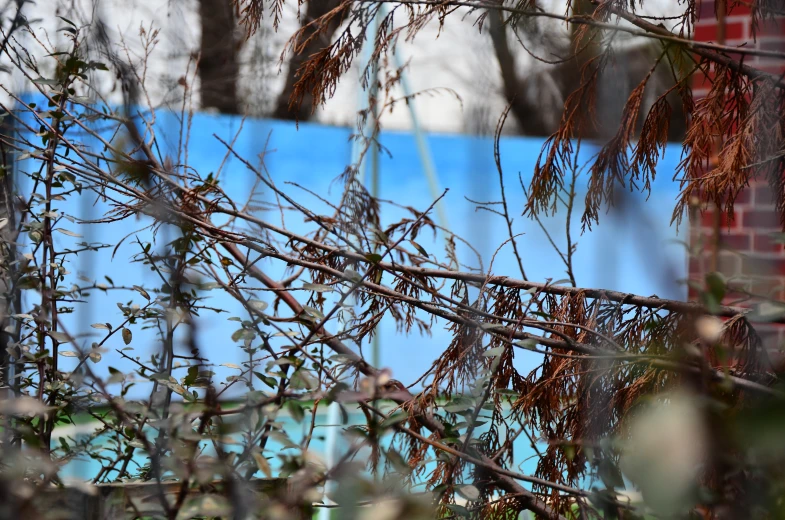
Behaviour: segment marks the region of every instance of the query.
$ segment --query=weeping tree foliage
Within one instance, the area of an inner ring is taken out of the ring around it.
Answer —
[[[83,46],[85,29],[62,18],[67,45],[58,47],[25,23],[26,47],[10,38],[4,55],[43,103],[4,89],[13,102],[2,107],[14,130],[2,134],[3,172],[17,175],[3,200],[3,279],[7,310],[0,474],[3,515],[10,517],[55,514],[40,497],[73,485],[89,494],[101,483],[151,482],[148,500],[162,517],[295,518],[321,504],[324,484],[334,481],[342,518],[512,518],[527,510],[542,518],[642,518],[647,517],[780,518],[783,511],[783,390],[778,367],[756,331],[757,322],[785,324],[784,304],[751,293],[734,305],[725,305],[730,284],[715,272],[699,285],[700,301],[685,302],[579,286],[573,271],[573,237],[559,251],[569,278],[560,282],[530,280],[504,189],[524,189],[527,217],[538,219],[558,210],[573,213],[577,183],[589,180],[582,223],[588,231],[622,188],[648,190],[666,140],[671,97],[664,93],[636,127],[648,75],[629,98],[617,132],[588,163],[585,176],[574,159],[585,124],[591,126],[595,79],[612,61],[616,36],[623,32],[649,37],[662,45],[650,67],[668,62],[689,124],[680,171],[684,190],[674,204],[674,221],[698,198],[731,212],[735,196],[754,178],[769,179],[782,209],[782,79],[747,65],[739,56],[784,57],[777,52],[689,42],[697,5],[689,1],[671,29],[636,14],[634,3],[598,0],[580,14],[547,12],[530,0],[515,3],[406,0],[388,3],[376,37],[367,28],[383,4],[374,1],[344,2],[309,23],[289,41],[295,53],[326,28],[341,24],[334,42],[301,63],[291,100],[294,109],[307,94],[316,106],[326,101],[367,40],[375,46],[374,58],[383,64],[399,37],[412,39],[425,24],[460,15],[480,28],[491,10],[511,25],[536,17],[558,19],[576,28],[592,53],[582,66],[580,87],[567,98],[560,127],[546,142],[529,186],[520,186],[503,175],[498,140],[507,112],[501,114],[495,150],[501,199],[477,204],[499,217],[520,272],[499,273],[457,255],[463,239],[436,224],[433,207],[404,207],[407,217],[387,223],[379,215],[393,202],[374,199],[357,180],[357,165],[348,165],[331,196],[273,182],[261,159],[241,157],[232,142],[216,137],[213,152],[247,168],[257,184],[244,201],[227,194],[224,167],[206,173],[187,160],[191,77],[182,80],[181,139],[168,147],[155,124],[160,107],[144,106],[145,80],[138,63],[123,61],[122,41],[93,52]],[[446,327],[451,337],[417,381],[398,382],[363,354],[384,320],[392,320],[402,334],[423,334]],[[125,243],[136,247],[127,261],[144,265],[157,279],[154,284],[121,286],[104,279],[100,264],[89,273],[75,273],[78,260]],[[225,339],[248,359],[236,365],[207,357],[200,339],[201,317],[221,312],[221,297],[243,309]],[[349,448],[329,467],[314,453],[316,414],[337,405]],[[263,16],[282,16],[283,1],[237,3],[240,19],[250,34]],[[91,242],[79,236],[88,225],[100,230],[122,220],[138,222],[138,233]],[[81,309],[98,293],[116,302],[85,330],[73,328]],[[99,460],[101,468],[84,483],[65,478],[64,469],[79,459]],[[89,221],[62,211],[68,201],[101,202],[106,212]],[[714,83],[706,99],[692,100],[689,73],[700,70]],[[104,101],[106,78],[119,80],[126,103],[118,108]],[[79,435],[55,436],[55,430],[78,422],[88,416],[96,426]],[[777,12],[775,2],[752,3],[756,27]],[[254,481],[286,476],[286,485],[274,493],[257,493]],[[523,371],[513,361],[523,355],[538,357],[536,369]],[[137,356],[139,337],[154,338],[154,353]],[[389,96],[397,74],[385,74],[379,96]],[[284,413],[302,425],[299,438],[280,420]],[[308,224],[309,231],[296,233],[285,226],[295,218]],[[236,372],[224,381],[215,375],[219,364]],[[106,366],[108,353],[124,362],[124,370]],[[533,473],[520,470],[525,455],[537,462]],[[137,503],[129,503],[127,515],[144,516]],[[523,439],[531,451],[523,456],[513,447]],[[361,424],[347,422],[351,410],[360,411]]]

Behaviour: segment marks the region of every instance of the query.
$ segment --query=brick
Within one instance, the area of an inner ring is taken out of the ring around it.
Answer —
[[[749,233],[725,233],[720,236],[720,243],[722,248],[737,251],[746,251],[750,250],[752,241],[751,237]]]
[[[712,23],[710,24],[696,24],[694,30],[693,39],[697,41],[707,42],[711,41],[716,43],[718,36],[718,23]],[[750,24],[746,21],[737,20],[732,22],[727,22],[725,26],[725,37],[726,43],[732,40],[742,40],[746,38],[747,34],[747,26]]]
[[[754,202],[757,207],[764,205],[776,205],[776,193],[767,184],[763,184],[754,187]]]
[[[723,211],[720,214],[720,229],[732,229],[737,228],[739,219],[738,216],[740,212],[735,212],[734,218],[729,219],[727,213]],[[712,228],[714,227],[714,210],[710,211],[703,211],[701,217],[701,224],[703,227]]]
[[[702,271],[700,261],[694,257],[690,257],[688,264],[688,272],[692,275],[697,275]]]
[[[764,40],[758,41],[757,48],[760,50],[767,51],[782,52],[785,48],[785,40]],[[776,58],[759,56],[758,59],[764,59],[772,61],[773,64],[778,61],[782,61]]]
[[[774,208],[776,198],[767,184],[755,181],[750,187],[740,192],[735,200],[736,211],[730,219],[724,212],[719,215],[721,250],[719,254],[717,269],[741,284],[750,284],[752,280],[757,280],[755,288],[760,289],[757,293],[785,298],[785,245],[773,243],[770,233],[781,231],[780,217]],[[727,0],[724,36],[726,45],[781,52],[785,50],[785,16],[759,23],[753,39],[751,11],[749,3],[745,0]],[[710,203],[707,211],[701,212],[699,218],[692,220],[690,238],[693,245],[700,239],[704,245],[699,259],[689,259],[689,278],[700,278],[701,267],[711,268],[712,246],[715,214]],[[716,0],[696,0],[697,19],[692,37],[698,41],[717,42],[717,22],[715,10]],[[766,72],[779,75],[785,72],[785,61],[730,53],[732,59],[743,59],[747,63]],[[710,89],[716,72],[713,68],[708,74],[696,73],[692,79],[693,94],[696,100],[706,95]],[[785,327],[779,327],[773,335],[780,343],[784,336]],[[690,298],[696,297],[695,291],[689,290]]]
[[[696,24],[692,38],[693,40],[706,42],[709,41],[713,41],[716,39],[717,29],[717,23],[712,23],[710,24]]]
[[[751,204],[753,201],[753,196],[754,190],[750,188],[745,188],[738,194],[733,204]]]
[[[740,2],[731,0],[728,2],[727,15],[731,16],[750,15],[751,13],[751,9],[748,3],[743,3],[748,1]]]
[[[747,38],[747,28],[750,23],[746,20],[742,21],[738,20],[736,21],[726,21],[725,34],[726,44],[731,44],[731,40],[739,40]]]
[[[738,274],[742,271],[743,264],[742,263],[741,256],[734,253],[729,253],[721,250],[717,260],[717,270],[726,276],[734,276]]]
[[[755,276],[768,276],[785,274],[785,258],[781,257],[765,257],[750,255],[743,257],[742,268],[742,273]]]
[[[714,0],[698,0],[698,5],[696,10],[699,20],[716,19],[715,6]],[[743,3],[731,0],[726,3],[726,16],[732,16],[749,15],[751,11],[750,7]]]
[[[692,91],[693,95],[696,100],[705,97],[709,92],[708,88],[695,88],[693,85]]]
[[[743,213],[743,227],[748,228],[776,229],[780,227],[780,221],[779,216],[775,209],[754,209]]]
[[[755,68],[760,70],[760,71],[778,75],[782,73],[785,69],[781,60],[776,61],[768,60],[760,64],[756,64]]]
[[[779,37],[785,40],[785,17],[777,17],[773,19],[760,20],[758,24],[757,29],[755,32],[756,37]]]
[[[763,329],[760,324],[756,324],[754,328],[761,339],[762,345],[764,349],[777,351],[782,343],[781,327]]]
[[[725,24],[725,40],[726,44],[731,45],[730,40],[744,40],[747,36],[747,27],[749,23],[745,21],[730,22]],[[701,42],[717,42],[717,31],[718,25],[715,23],[711,24],[703,24],[695,26],[695,32],[692,37],[693,40]]]
[[[724,305],[743,306],[741,307],[748,306],[754,299],[745,291],[741,291],[737,292],[729,288],[726,294],[721,303]]]
[[[759,279],[752,282],[749,288],[749,292],[758,297],[764,297],[768,298],[772,296],[776,293],[782,290],[783,284],[783,279],[779,277],[772,277],[762,280]]]
[[[707,91],[703,95],[705,96],[710,88],[715,78],[715,72],[713,69],[705,73],[702,71],[696,71],[692,76],[693,92],[697,88],[703,88]]]
[[[754,240],[754,249],[756,252],[771,253],[781,253],[785,252],[785,248],[782,243],[776,242],[769,234],[755,233]]]
[[[696,9],[698,18],[702,20],[709,18],[715,18],[715,5],[713,0],[699,0],[698,5]]]

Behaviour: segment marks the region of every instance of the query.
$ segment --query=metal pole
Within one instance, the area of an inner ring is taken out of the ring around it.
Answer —
[[[435,200],[441,193],[438,179],[429,148],[417,116],[407,75],[403,68],[403,64],[399,54],[393,51],[396,66],[400,71],[400,81],[410,114],[415,141],[431,195]],[[326,464],[328,469],[333,467],[336,461],[337,449],[337,424],[340,420],[340,411],[337,403],[330,404],[328,416],[328,429],[326,441]],[[375,131],[377,125],[378,113],[377,102],[378,63],[371,64],[371,85],[367,96],[359,89],[358,106],[362,110],[372,103],[370,124]],[[373,197],[378,198],[380,193],[379,154],[378,146],[372,143],[367,152],[370,156],[371,170],[370,192]],[[357,180],[364,184],[365,178],[366,160],[360,160],[361,148],[365,143],[366,133],[363,128],[360,140],[354,140],[352,146],[352,164],[357,166]],[[380,359],[380,339],[377,333],[373,338],[371,346],[371,362],[374,367],[379,367]],[[375,40],[378,33],[379,21],[386,15],[386,5],[381,5],[369,28]],[[449,229],[448,219],[441,200],[436,207],[439,220],[443,228]],[[363,51],[363,63],[367,66],[371,61],[373,45],[366,42]],[[320,508],[318,520],[330,520],[330,508]],[[329,481],[325,485],[325,501],[334,488],[334,483]],[[352,305],[353,300],[347,301],[347,305]],[[341,328],[345,326],[343,322]]]
[[[325,460],[327,469],[333,468],[337,461],[338,441],[338,428],[341,418],[340,409],[338,403],[332,403],[328,411]],[[360,183],[364,183],[365,171],[365,160],[360,161],[361,148],[364,144],[366,134],[364,129],[360,131],[362,138],[354,140],[352,144],[352,165],[357,165],[357,177]],[[376,93],[376,76],[378,72],[378,66],[374,63],[372,67],[373,76],[368,99],[363,94],[363,90],[358,88],[358,107],[365,108],[370,98],[375,99]],[[371,145],[372,176],[373,182],[378,188],[378,147]],[[367,65],[371,61],[373,45],[366,42],[363,51],[363,63]],[[324,487],[324,499],[325,503],[331,502],[328,496],[335,490],[335,482],[328,480]],[[330,520],[331,514],[331,508],[320,508],[318,518],[320,520]],[[370,33],[376,36],[381,9],[372,22]],[[346,306],[353,306],[355,298],[351,297],[346,300]],[[346,324],[341,318],[339,330],[343,330]],[[373,123],[375,126],[376,111],[374,106],[373,115]]]
[[[431,195],[433,199],[438,198],[441,194],[438,178],[429,148],[425,136],[418,119],[410,86],[408,82],[408,77],[403,67],[403,62],[399,54],[393,48],[393,56],[396,68],[400,70],[400,84],[407,102],[412,123],[412,127],[422,166],[428,182]],[[442,201],[439,201],[436,206],[438,216],[441,224],[445,229],[449,229],[447,217]]]

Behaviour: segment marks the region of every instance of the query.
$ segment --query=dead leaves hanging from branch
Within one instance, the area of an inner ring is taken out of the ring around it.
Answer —
[[[532,213],[557,211],[556,194],[563,185],[565,175],[575,167],[575,156],[586,130],[596,124],[593,111],[599,79],[606,68],[614,66],[615,39],[622,31],[662,42],[663,52],[655,62],[664,60],[673,72],[674,85],[670,91],[680,92],[684,111],[690,118],[684,145],[685,158],[679,171],[683,189],[672,217],[680,223],[687,207],[696,200],[716,203],[730,215],[737,195],[754,179],[767,179],[778,195],[777,204],[785,224],[785,202],[782,191],[785,163],[783,79],[747,64],[748,58],[762,52],[782,65],[785,60],[779,53],[688,40],[697,18],[698,2],[686,2],[681,19],[674,23],[672,31],[637,15],[630,2],[615,0],[597,1],[589,15],[574,16],[570,1],[565,12],[547,12],[527,0],[509,4],[497,1],[423,0],[347,0],[320,18],[309,22],[289,40],[285,52],[299,52],[325,28],[339,19],[343,27],[336,39],[308,58],[298,71],[298,78],[290,103],[295,108],[306,95],[313,96],[315,107],[324,103],[334,94],[337,84],[353,64],[364,42],[373,43],[373,61],[381,62],[403,30],[410,41],[431,20],[442,25],[448,15],[459,12],[476,16],[480,30],[488,9],[502,11],[506,25],[515,26],[522,18],[555,19],[577,27],[580,41],[593,43],[579,45],[576,50],[599,49],[598,54],[577,61],[583,63],[578,88],[566,99],[559,129],[547,139],[533,174],[526,211]],[[641,104],[651,73],[633,90],[623,111],[618,129],[590,162],[586,206],[582,221],[585,230],[598,221],[602,208],[613,203],[614,189],[649,190],[666,143],[668,120],[673,108],[664,94],[648,108]],[[267,10],[278,24],[282,0],[240,0],[236,2],[246,29],[252,33]],[[773,0],[757,0],[751,3],[753,36],[782,11]],[[710,93],[695,104],[689,92],[695,80],[693,70],[705,76]],[[388,8],[376,35],[368,32],[382,3]],[[748,2],[730,1],[729,8],[744,4]],[[716,170],[709,157],[717,156]]]

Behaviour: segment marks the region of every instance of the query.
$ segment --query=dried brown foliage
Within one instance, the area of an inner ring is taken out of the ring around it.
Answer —
[[[512,26],[525,19],[543,17],[561,19],[574,24],[577,56],[585,55],[589,42],[600,52],[583,63],[580,84],[566,100],[560,127],[546,142],[529,193],[528,212],[554,211],[555,193],[562,185],[585,130],[594,124],[595,88],[600,72],[612,63],[617,35],[627,32],[661,41],[663,49],[653,66],[663,60],[672,68],[675,84],[671,90],[681,93],[684,112],[690,119],[684,144],[686,158],[679,175],[684,179],[684,192],[674,211],[674,221],[679,222],[693,197],[717,203],[730,213],[736,196],[752,179],[769,179],[773,190],[780,188],[783,169],[781,150],[783,81],[778,77],[745,64],[743,57],[761,55],[782,61],[785,55],[778,52],[691,43],[688,39],[697,16],[698,2],[686,2],[683,15],[670,31],[637,15],[631,2],[608,0],[594,2],[589,13],[576,15],[570,2],[563,14],[544,11],[532,2],[450,1],[390,1],[347,2],[315,23],[325,28],[339,12],[348,26],[329,47],[315,54],[303,65],[291,102],[295,106],[306,93],[322,104],[331,96],[340,77],[352,64],[363,41],[373,38],[375,60],[384,54],[402,31],[409,40],[431,20],[443,24],[446,17],[459,11],[473,14],[480,29],[489,9],[503,12],[506,24]],[[664,95],[648,109],[642,129],[638,127],[641,98],[652,76],[650,72],[632,93],[623,111],[618,132],[606,143],[593,165],[583,220],[586,228],[598,220],[600,208],[612,201],[614,187],[646,190],[656,171],[656,157],[663,152],[667,130],[666,122],[672,109]],[[727,7],[752,5],[754,37],[759,26],[782,12],[776,1],[731,1]],[[711,86],[709,95],[694,104],[690,96],[693,69],[702,72]],[[366,28],[382,3],[389,8],[377,37],[366,33]],[[709,167],[708,156],[715,153],[721,158],[718,171]],[[303,44],[295,34],[290,44],[294,50]],[[261,1],[248,3],[260,10]],[[619,25],[619,18],[633,25]],[[397,27],[391,26],[395,16]]]
[[[6,370],[16,372],[12,399],[3,400],[3,461],[0,477],[11,507],[30,507],[36,494],[58,480],[59,468],[78,454],[97,455],[95,440],[108,431],[117,449],[104,459],[95,483],[132,477],[159,482],[173,477],[181,487],[174,504],[157,495],[164,517],[180,518],[190,486],[205,491],[215,475],[236,491],[222,515],[290,518],[297,507],[309,509],[324,481],[349,482],[360,506],[389,497],[391,481],[420,485],[428,491],[424,505],[404,486],[390,518],[408,519],[450,515],[475,518],[505,518],[526,508],[542,518],[639,518],[646,507],[664,507],[644,480],[644,503],[631,503],[622,492],[621,459],[633,474],[638,456],[654,466],[668,453],[652,452],[632,432],[651,413],[645,402],[684,403],[674,389],[695,397],[686,407],[694,415],[662,422],[685,434],[684,444],[706,444],[717,450],[700,460],[690,449],[669,451],[702,464],[681,488],[704,486],[705,494],[677,490],[691,500],[683,508],[718,518],[742,517],[751,511],[769,519],[781,497],[781,451],[766,452],[772,464],[756,463],[757,447],[722,431],[760,407],[782,408],[781,381],[755,328],[756,319],[785,323],[785,318],[722,304],[725,286],[707,278],[699,304],[576,286],[571,268],[572,245],[561,253],[572,284],[542,283],[460,266],[454,248],[458,238],[432,220],[432,208],[404,208],[411,214],[391,224],[381,221],[382,205],[357,181],[355,164],[336,180],[342,188],[336,199],[295,187],[329,207],[330,214],[319,214],[219,138],[215,149],[236,159],[275,200],[273,219],[228,196],[214,174],[194,170],[175,150],[162,159],[152,113],[102,112],[74,95],[86,70],[102,70],[97,63],[81,60],[79,30],[74,27],[70,52],[50,56],[61,68],[58,77],[46,79],[25,49],[14,47],[5,53],[51,105],[44,113],[17,97],[17,108],[5,107],[18,131],[1,136],[4,149],[30,154],[35,182],[22,207],[6,207],[25,216],[11,224],[19,241],[4,240],[4,275],[20,291],[36,291],[37,300],[19,299]],[[329,24],[346,24],[330,46],[314,54],[300,67],[292,104],[308,92],[317,104],[326,102],[366,41],[374,41],[374,59],[380,62],[401,35],[411,40],[424,25],[467,10],[481,21],[486,9],[502,9],[511,24],[527,16],[551,17],[577,25],[583,39],[596,40],[600,52],[584,62],[579,88],[567,99],[560,127],[546,142],[527,193],[530,216],[556,211],[559,197],[573,201],[582,128],[593,124],[597,77],[612,60],[617,32],[644,31],[664,46],[656,61],[669,61],[690,123],[681,170],[685,189],[673,215],[677,221],[691,197],[705,197],[731,212],[735,195],[752,179],[763,175],[782,188],[783,82],[730,58],[730,49],[697,46],[635,14],[633,1],[598,0],[589,15],[545,13],[532,2],[392,1],[376,36],[367,30],[381,3],[369,1],[343,3],[291,37],[290,48],[298,53]],[[57,250],[52,234],[63,223],[52,207],[53,187],[72,197],[99,197],[110,205],[98,225],[131,218],[146,219],[153,236],[135,258],[162,277],[162,288],[125,287],[142,305],[119,303],[124,325],[95,324],[128,344],[141,325],[158,330],[162,350],[148,359],[130,359],[136,374],[153,388],[148,401],[132,402],[113,392],[109,384],[127,385],[126,373],[100,374],[90,363],[101,361],[93,347],[61,350],[68,341],[80,344],[57,317],[63,304],[100,285],[70,287],[54,259],[77,253]],[[630,94],[618,130],[590,163],[584,227],[590,227],[620,188],[648,190],[666,140],[669,102],[661,95],[637,127],[649,75]],[[240,305],[245,313],[231,339],[250,356],[220,391],[195,340],[199,314],[215,311],[187,276],[195,272]],[[363,350],[385,318],[409,335],[445,326],[451,337],[438,358],[408,388],[368,362]],[[327,403],[356,407],[366,419],[346,429],[350,450],[331,469],[314,465],[309,449],[319,407]],[[295,451],[280,455],[289,492],[247,501],[244,487],[255,475],[272,473],[264,454],[272,437]],[[53,445],[52,432],[76,410],[98,416],[104,428],[83,444]],[[174,333],[179,325],[191,335],[186,377],[174,378]],[[693,104],[684,62],[712,75],[710,95]],[[275,419],[282,408],[299,417],[307,433],[297,445]],[[252,389],[236,410],[222,407],[222,390],[239,383]],[[514,444],[527,437],[537,460],[534,472],[521,471]],[[238,3],[246,27],[253,32],[265,8],[260,0]],[[516,238],[503,190],[502,201],[479,204],[505,219],[513,246]],[[447,237],[443,260],[414,241],[430,235]],[[284,227],[284,214],[295,215],[311,226],[302,236]],[[388,481],[363,480],[358,468],[389,471]],[[58,367],[58,353],[80,358],[73,371]],[[694,24],[695,2],[687,3],[681,28]],[[227,432],[242,436],[239,451],[226,450]],[[129,467],[139,449],[148,461],[134,475]],[[538,360],[535,370],[521,370],[515,361],[524,356]],[[286,269],[286,278],[274,280],[265,269],[270,264]],[[164,228],[178,232],[174,241],[158,238]],[[89,151],[84,136],[101,144],[102,152]],[[216,456],[199,451],[201,441],[212,443]],[[116,71],[129,86],[135,80],[119,65]],[[717,168],[707,166],[719,139]],[[692,423],[723,425],[706,433]],[[270,387],[265,393],[253,390],[257,378]],[[267,6],[279,17],[282,1]],[[637,28],[614,25],[620,16]],[[164,254],[151,253],[153,242],[164,247]],[[499,183],[505,187],[496,145]],[[772,5],[755,5],[761,17]],[[393,16],[402,11],[404,22],[394,25]]]

